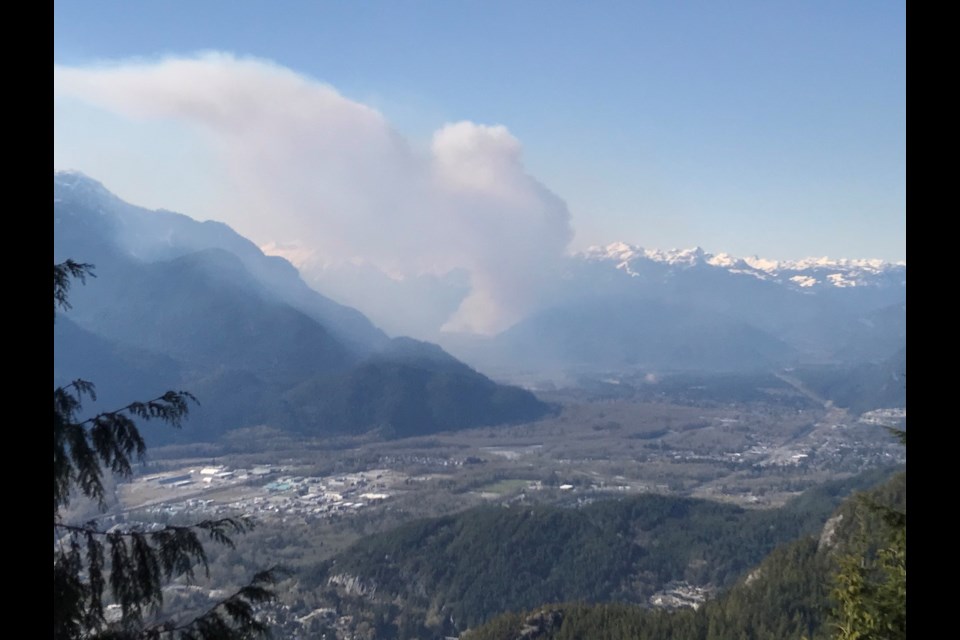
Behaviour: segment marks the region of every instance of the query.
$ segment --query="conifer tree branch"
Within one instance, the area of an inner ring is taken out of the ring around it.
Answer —
[[[77,490],[106,509],[103,475],[106,470],[127,478],[132,475],[132,462],[144,458],[146,447],[136,421],[158,419],[178,428],[196,398],[186,391],[169,391],[146,402],[137,402],[81,420],[77,418],[84,398],[97,399],[93,383],[80,379],[54,389],[54,638],[66,640],[85,638],[199,640],[230,640],[267,633],[267,626],[255,617],[254,606],[275,598],[269,586],[275,582],[274,570],[256,574],[251,582],[191,620],[178,626],[171,621],[144,626],[144,614],[157,615],[163,603],[163,584],[180,575],[193,579],[195,567],[200,566],[209,577],[208,559],[200,539],[204,531],[212,541],[233,548],[232,535],[249,531],[255,523],[243,517],[204,520],[191,525],[168,525],[152,531],[135,526],[100,529],[94,519],[83,524],[63,523],[60,510],[68,504],[71,492]],[[72,280],[93,277],[92,265],[69,260],[54,266],[54,313],[71,308],[67,296]],[[121,622],[107,623],[104,607],[104,593],[108,582],[113,600],[121,607]]]
[[[87,263],[80,263],[69,259],[62,263],[54,264],[54,319],[56,316],[57,309],[68,310],[71,306],[66,298],[71,285],[71,279],[75,278],[81,281],[81,283],[85,282],[86,277],[96,277],[93,271],[95,265]]]
[[[134,402],[115,410],[101,413],[75,424],[82,426],[107,423],[126,413],[148,420],[159,418],[176,427],[180,427],[180,420],[188,415],[189,409],[188,400],[199,405],[199,401],[189,392],[172,390],[145,402]],[[86,381],[78,380],[66,386],[70,387]]]
[[[102,530],[92,521],[80,525],[55,522],[54,527],[68,533],[57,540],[61,550],[54,556],[55,576],[61,576],[63,597],[87,602],[84,626],[90,629],[102,628],[105,623],[103,597],[108,575],[112,598],[120,605],[125,624],[137,627],[142,623],[145,611],[158,612],[163,604],[162,582],[181,576],[194,579],[194,566],[201,565],[207,577],[209,572],[206,555],[198,536],[199,531],[207,531],[211,538],[233,547],[233,543],[227,534],[249,531],[254,523],[242,518],[221,518],[201,521],[192,525],[168,525],[161,529],[149,532],[137,529]],[[255,628],[252,605],[273,596],[264,585],[269,580],[258,574],[251,583],[226,600],[217,603],[233,621],[246,628]],[[85,583],[77,579],[84,547],[86,551]],[[214,618],[193,625],[217,624]],[[109,570],[104,557],[110,557]],[[69,539],[65,548],[64,539]]]
[[[176,625],[170,621],[150,626],[145,629],[140,637],[151,640],[180,637],[185,640],[194,638],[219,637],[215,632],[230,633],[231,628],[224,615],[232,622],[241,624],[246,631],[262,636],[267,635],[268,631],[265,625],[253,617],[253,605],[265,603],[277,599],[269,586],[275,584],[279,576],[284,570],[276,566],[255,574],[249,583],[228,596],[216,602],[201,614],[182,624]]]
[[[84,420],[78,420],[74,417],[81,408],[84,395],[96,400],[95,388],[90,382],[78,379],[65,386],[54,389],[54,514],[68,503],[72,485],[76,483],[84,495],[95,500],[103,507],[105,498],[102,481],[103,466],[122,477],[129,477],[132,472],[132,460],[143,460],[146,450],[146,445],[136,426],[135,418],[147,420],[158,419],[179,428],[184,417],[188,415],[190,402],[200,404],[191,393],[184,391],[170,391],[145,402],[136,401],[113,411],[102,412]]]
[[[151,535],[163,532],[173,532],[198,529],[210,532],[210,536],[220,542],[224,540],[215,536],[227,535],[223,533],[229,529],[233,533],[243,534],[251,530],[255,527],[254,521],[246,517],[236,518],[227,517],[213,520],[204,520],[188,525],[167,525],[156,531],[140,531],[135,529],[114,531],[100,529],[95,526],[95,520],[81,525],[54,521],[54,528],[86,535],[89,534],[101,536],[114,535],[125,535],[129,536],[146,534]]]

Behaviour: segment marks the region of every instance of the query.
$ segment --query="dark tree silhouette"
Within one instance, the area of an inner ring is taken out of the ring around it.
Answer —
[[[132,473],[132,465],[144,458],[147,449],[137,427],[137,420],[160,420],[177,428],[196,399],[186,391],[169,391],[158,397],[80,419],[83,399],[96,400],[94,385],[87,381],[78,380],[54,390],[54,635],[55,639],[93,638],[213,640],[244,638],[266,634],[267,628],[256,616],[255,606],[273,599],[274,569],[256,574],[248,584],[186,622],[160,618],[164,584],[178,577],[194,578],[195,568],[209,571],[201,537],[232,547],[231,535],[247,532],[253,523],[245,518],[225,518],[202,521],[190,526],[168,526],[147,529],[139,525],[100,528],[95,520],[83,523],[65,523],[61,513],[77,495],[96,501],[102,510],[106,508],[103,478],[106,471],[127,479]],[[54,322],[58,310],[69,309],[68,294],[72,281],[93,277],[92,265],[70,261],[54,265]],[[120,622],[107,623],[104,606],[111,601],[121,606]]]

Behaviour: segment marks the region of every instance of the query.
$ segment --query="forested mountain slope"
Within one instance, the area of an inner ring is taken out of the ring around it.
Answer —
[[[665,611],[621,604],[553,604],[523,613],[513,613],[502,616],[468,633],[471,640],[570,640],[580,638],[603,640],[658,640],[665,637],[680,640],[727,640],[731,638],[781,638],[787,640],[823,640],[836,637],[837,626],[843,619],[843,609],[833,595],[835,588],[850,585],[837,579],[844,555],[852,552],[873,554],[890,543],[891,530],[869,505],[881,504],[906,514],[906,474],[898,473],[888,481],[865,494],[845,500],[818,536],[804,536],[775,548],[756,568],[745,573],[730,590],[694,610]],[[879,635],[862,637],[905,638],[906,601],[886,605],[895,609],[882,612],[894,624]],[[849,591],[853,597],[871,598],[877,595],[868,589]],[[867,604],[864,609],[875,616],[881,613]]]
[[[715,590],[731,586],[775,548],[803,536],[817,537],[829,515],[852,489],[868,487],[889,472],[888,468],[814,488],[777,510],[751,510],[709,501],[653,495],[602,501],[580,507],[514,505],[478,508],[455,515],[410,523],[388,533],[368,537],[303,578],[306,586],[331,592],[344,613],[380,607],[399,607],[407,620],[423,626],[416,637],[438,637],[474,627],[500,613],[525,609],[551,602],[631,603],[644,606],[650,597],[676,580]]]
[[[311,435],[376,432],[386,435],[404,435],[536,419],[550,409],[527,391],[497,384],[441,351],[438,347],[388,338],[358,311],[338,304],[307,287],[289,262],[264,255],[255,245],[218,222],[198,222],[177,213],[148,211],[125,203],[85,175],[60,173],[54,176],[54,261],[72,260],[95,264],[95,277],[71,291],[71,310],[63,315],[55,329],[54,385],[82,377],[111,390],[99,400],[104,409],[133,397],[153,397],[172,387],[191,391],[201,402],[182,431],[146,428],[150,442],[209,440],[230,429],[266,424]]]

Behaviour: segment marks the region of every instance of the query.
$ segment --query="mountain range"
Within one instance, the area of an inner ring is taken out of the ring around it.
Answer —
[[[492,382],[470,366],[512,381],[576,380],[583,375],[665,375],[694,372],[737,373],[792,368],[827,397],[852,407],[873,408],[888,401],[863,397],[858,388],[880,382],[902,393],[906,342],[906,264],[868,260],[811,259],[791,262],[713,255],[701,249],[658,251],[618,242],[569,256],[544,293],[542,305],[510,328],[494,336],[442,333],[438,326],[470,290],[462,272],[402,281],[378,277],[367,266],[364,278],[385,288],[374,311],[414,325],[425,318],[436,325],[429,333],[443,348],[411,338],[391,338],[362,312],[319,294],[285,258],[269,255],[224,224],[162,210],[153,212],[124,202],[99,183],[81,174],[54,174],[54,260],[70,258],[96,264],[96,277],[70,291],[73,308],[55,323],[55,384],[83,376],[101,384],[100,405],[116,404],[161,388],[180,387],[194,391],[204,403],[193,412],[210,437],[236,427],[268,424],[310,433],[378,433],[399,435],[531,419],[544,415],[549,408],[526,391]]]
[[[57,316],[54,329],[54,385],[82,377],[98,384],[98,408],[115,408],[135,399],[153,398],[169,388],[186,388],[201,400],[183,432],[146,428],[151,441],[212,439],[231,429],[264,424],[314,435],[375,432],[386,435],[413,435],[449,429],[532,420],[547,414],[549,407],[524,390],[495,383],[434,345],[406,338],[390,338],[357,310],[337,303],[309,288],[289,262],[266,254],[221,222],[201,222],[169,211],[151,211],[123,202],[99,183],[79,173],[54,174],[54,260],[93,263],[94,277],[70,290],[70,310]]]
[[[814,290],[818,289],[905,285],[905,262],[894,263],[873,259],[831,259],[826,257],[787,261],[769,260],[756,257],[739,258],[724,254],[711,255],[698,246],[692,249],[663,251],[646,249],[621,242],[616,242],[603,247],[593,247],[578,255],[582,260],[600,263],[611,263],[631,276],[638,277],[647,263],[657,263],[674,267],[686,267],[707,266],[734,274],[742,274],[796,288]]]
[[[663,251],[617,242],[566,256],[552,278],[543,280],[538,307],[503,332],[490,336],[444,332],[441,328],[470,293],[469,275],[458,269],[442,275],[389,276],[370,264],[319,265],[308,260],[298,264],[308,282],[322,291],[334,291],[386,328],[436,342],[467,362],[508,379],[569,379],[571,374],[627,370],[631,372],[750,371],[777,367],[818,366],[853,367],[885,361],[905,347],[906,319],[906,263],[867,259],[810,258],[790,261],[712,254],[700,248]]]
[[[454,336],[440,337],[441,344],[460,357],[490,370],[550,374],[590,371],[648,371],[657,373],[699,371],[746,371],[812,365],[847,367],[886,361],[905,348],[906,324],[906,265],[872,260],[831,260],[826,258],[784,262],[706,254],[702,249],[656,252],[618,242],[571,256],[546,305],[498,335],[488,338]]]

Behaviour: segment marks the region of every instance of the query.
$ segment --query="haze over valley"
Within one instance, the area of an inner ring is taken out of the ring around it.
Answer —
[[[582,376],[616,382],[638,380],[641,387],[655,389],[664,376],[695,373],[755,373],[800,368],[801,377],[832,370],[889,372],[893,388],[905,370],[905,265],[862,260],[825,260],[776,263],[711,256],[701,250],[656,252],[619,244],[569,257],[552,282],[556,302],[545,304],[497,335],[446,334],[444,345],[467,362],[461,363],[437,346],[400,336],[390,337],[362,314],[311,289],[287,261],[267,254],[220,222],[199,223],[182,214],[151,212],[122,201],[97,182],[74,172],[54,175],[55,259],[96,255],[98,276],[76,291],[72,310],[56,328],[58,382],[86,376],[140,380],[142,385],[194,388],[215,399],[198,413],[210,433],[262,424],[315,433],[354,433],[381,427],[405,435],[544,417],[549,409],[526,391],[495,384],[469,365],[539,389],[579,381]],[[358,407],[343,398],[380,389]],[[452,393],[471,398],[469,408],[449,406]],[[408,406],[405,393],[412,393],[427,406]],[[110,393],[141,391],[121,382]],[[109,343],[92,350],[92,340]],[[411,381],[412,366],[421,382]]]

